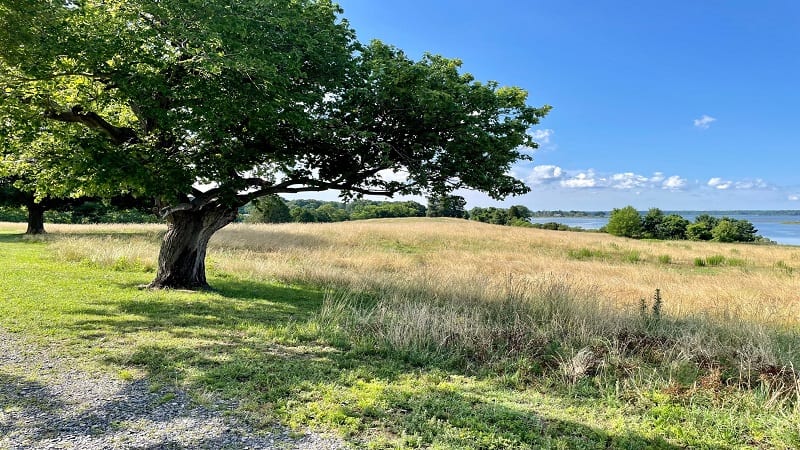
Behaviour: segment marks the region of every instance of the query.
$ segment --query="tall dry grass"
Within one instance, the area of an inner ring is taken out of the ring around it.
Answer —
[[[354,335],[394,349],[425,352],[444,356],[455,353],[476,362],[510,357],[567,357],[585,347],[596,348],[605,359],[624,358],[628,353],[657,352],[663,361],[739,365],[741,373],[760,373],[769,368],[800,365],[797,347],[800,321],[800,247],[676,241],[637,241],[595,233],[578,233],[496,226],[460,220],[436,219],[400,219],[327,224],[231,225],[217,233],[210,244],[208,268],[248,279],[319,285],[332,291],[319,319]],[[153,270],[163,226],[51,225],[49,239],[57,255],[67,260],[85,260],[103,266]],[[641,316],[639,299],[649,300],[657,288],[665,299],[658,323]],[[697,258],[712,260],[716,265],[697,266]]]

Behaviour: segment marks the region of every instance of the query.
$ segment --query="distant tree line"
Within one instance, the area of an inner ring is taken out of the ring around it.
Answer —
[[[727,217],[718,218],[707,214],[699,214],[693,223],[678,214],[665,215],[659,208],[652,208],[643,216],[632,205],[627,207],[612,210],[608,223],[601,231],[605,231],[613,235],[639,239],[643,238],[654,239],[707,241],[726,242],[770,242],[769,240],[756,234],[757,230],[752,223],[746,220]]]
[[[44,222],[74,224],[97,223],[153,223],[162,221],[154,214],[154,199],[123,194],[115,195],[109,198],[89,197],[63,197],[37,196],[35,191],[19,189],[16,185],[17,179],[5,177],[0,179],[0,221],[11,222],[28,222],[27,234],[45,233]]]
[[[533,212],[532,217],[601,217],[605,217],[609,214],[604,211],[581,211],[571,210],[567,211],[561,210],[539,210]]]
[[[385,201],[357,200],[347,203],[332,201],[324,201],[308,199],[286,200],[276,195],[271,195],[253,201],[243,208],[242,213],[245,221],[251,223],[287,223],[291,222],[312,223],[320,223],[381,218],[424,217],[429,210],[423,205],[413,201],[395,202]]]

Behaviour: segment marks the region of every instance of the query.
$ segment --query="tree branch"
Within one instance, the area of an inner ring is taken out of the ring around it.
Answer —
[[[376,195],[391,196],[397,193],[400,189],[372,189],[356,187],[351,185],[328,182],[324,182],[317,180],[307,180],[290,179],[274,185],[269,186],[265,186],[255,191],[239,195],[236,197],[245,203],[256,198],[272,194],[288,193],[317,192],[334,189],[354,192],[365,195]],[[299,185],[295,187],[292,186]]]
[[[58,111],[54,109],[47,109],[44,113],[44,117],[50,119],[63,122],[74,123],[80,123],[87,127],[101,131],[115,144],[119,145],[121,144],[138,142],[138,137],[136,133],[132,128],[124,127],[118,127],[111,124],[94,112],[84,112],[82,106],[75,106],[69,110],[63,111]]]

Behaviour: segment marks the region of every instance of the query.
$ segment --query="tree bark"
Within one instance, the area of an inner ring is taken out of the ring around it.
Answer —
[[[28,215],[27,220],[27,229],[25,234],[34,235],[45,233],[44,224],[44,215],[45,209],[44,205],[35,202],[31,200],[27,204]]]
[[[205,260],[207,245],[212,235],[217,231],[235,220],[238,212],[236,208],[211,205],[207,205],[198,210],[175,211],[168,216],[168,229],[163,239],[158,260],[158,271],[156,277],[147,287],[155,289],[209,289],[205,271]]]

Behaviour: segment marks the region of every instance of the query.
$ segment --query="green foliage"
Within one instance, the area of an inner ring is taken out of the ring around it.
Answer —
[[[651,208],[643,218],[633,207],[629,206],[621,209],[613,209],[608,223],[601,231],[620,236],[638,238],[642,237],[669,240],[676,239],[685,239],[703,241],[713,240],[720,242],[763,242],[765,238],[755,235],[757,231],[751,222],[725,217],[720,219],[707,214],[697,215],[694,224],[677,214],[665,215],[659,208]]]
[[[533,216],[533,212],[525,206],[519,205],[515,205],[507,209],[494,207],[480,208],[482,207],[476,207],[470,210],[468,214],[470,220],[499,225],[506,225],[522,227],[536,227],[528,220]]]
[[[672,262],[672,258],[671,256],[667,254],[662,254],[664,255],[659,255],[658,258],[659,263],[664,264],[669,264]]]
[[[606,229],[608,233],[616,236],[620,236],[632,238],[638,238],[642,236],[643,230],[642,219],[638,211],[631,206],[627,206],[620,209],[616,208],[612,210]]]
[[[541,229],[561,231],[582,232],[587,231],[580,227],[573,227],[563,224],[555,222],[548,222],[544,223],[529,223],[529,226],[534,228]]]
[[[659,239],[678,240],[686,239],[687,228],[690,223],[688,220],[677,214],[671,214],[664,217],[656,228],[656,237]]]
[[[508,210],[508,215],[510,220],[518,219],[527,221],[529,219],[533,216],[533,212],[525,206],[521,205],[513,205]]]
[[[715,225],[711,232],[713,240],[720,242],[752,242],[756,241],[757,235],[757,230],[752,223],[746,220],[740,220],[724,217]]]
[[[203,258],[208,237],[235,219],[239,208],[262,195],[339,190],[345,199],[368,195],[422,194],[444,197],[459,188],[476,189],[498,199],[530,191],[525,183],[509,175],[512,164],[531,158],[528,151],[538,146],[529,132],[549,111],[550,106],[530,107],[525,90],[491,81],[483,84],[461,70],[461,61],[428,54],[414,61],[397,48],[376,41],[360,44],[338,6],[329,0],[243,0],[235,2],[164,0],[1,1],[0,10],[0,176],[20,175],[25,185],[18,188],[41,197],[109,196],[126,192],[156,198],[160,215],[171,223],[170,233],[177,234],[200,223],[202,239],[164,247],[173,266],[161,265],[154,287],[201,287],[206,284],[202,261],[178,263],[179,259]],[[311,217],[305,212],[289,213],[294,220],[333,221],[343,218],[328,207]],[[436,206],[432,215],[462,217],[457,204]]]
[[[704,241],[711,240],[713,236],[711,232],[720,220],[707,214],[702,214],[695,217],[695,222],[687,226],[686,233],[687,238],[690,240]]]
[[[686,235],[687,239],[695,241],[706,241],[711,239],[712,237],[711,231],[712,227],[708,223],[702,222],[696,222],[688,225],[686,229]]]
[[[510,223],[511,218],[508,210],[503,208],[491,207],[484,208],[476,207],[469,210],[469,216],[470,220],[499,225],[506,225]]]
[[[24,207],[20,207],[0,206],[0,221],[5,222],[25,222],[27,219],[27,212]]]
[[[463,197],[455,195],[434,195],[428,198],[427,215],[429,217],[443,217],[466,218],[468,215],[465,209],[466,201]]]
[[[269,195],[252,201],[253,206],[247,218],[247,222],[256,223],[283,223],[292,221],[292,217],[289,208],[283,200],[278,195]]]
[[[382,202],[359,200],[347,205],[349,211],[351,220],[382,218],[413,217],[424,217],[428,209],[423,205],[414,201],[398,202]]]
[[[659,229],[663,222],[665,217],[662,211],[658,208],[651,208],[644,217],[641,218],[643,236],[647,238],[660,238],[660,234]]]
[[[263,199],[256,200],[245,207],[249,222],[270,222],[263,219],[265,213],[276,209],[281,212],[277,218],[273,218],[272,223],[287,222],[335,222],[381,218],[420,217],[424,217],[426,212],[425,206],[413,201],[398,202],[365,200],[361,199],[346,203],[304,199],[286,201],[275,195],[275,201],[266,196],[268,202],[265,212],[260,212],[258,208],[265,208]],[[281,206],[286,207],[285,212]]]

